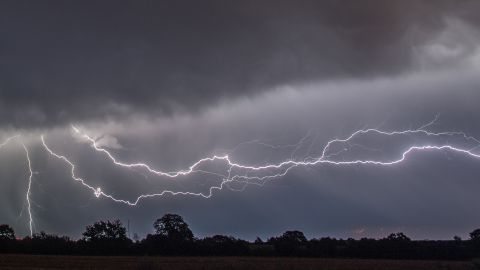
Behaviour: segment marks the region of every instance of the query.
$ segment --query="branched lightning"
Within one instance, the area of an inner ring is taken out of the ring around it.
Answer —
[[[148,165],[144,163],[135,163],[129,164],[117,161],[117,160],[110,152],[105,149],[98,146],[96,141],[92,138],[86,134],[82,133],[79,129],[72,125],[72,130],[76,133],[81,134],[82,137],[90,142],[92,146],[96,151],[104,153],[115,165],[123,167],[130,168],[140,167],[145,169],[154,174],[171,178],[175,178],[175,177],[188,175],[194,172],[195,168],[201,164],[208,161],[224,160],[229,161],[228,156],[217,156],[209,157],[201,159],[192,165],[186,170],[182,170],[174,172],[165,172],[153,169]],[[43,145],[47,148],[45,143],[42,138]],[[48,151],[52,153],[54,152]]]
[[[71,169],[71,178],[93,191],[96,197],[105,197],[121,203],[133,206],[137,205],[141,199],[167,195],[188,195],[209,198],[213,195],[213,190],[221,190],[230,183],[239,183],[244,185],[239,190],[244,190],[246,186],[251,184],[263,186],[268,180],[285,176],[292,168],[326,164],[339,166],[344,165],[364,165],[391,166],[403,162],[407,157],[415,152],[426,151],[450,151],[460,153],[473,158],[480,158],[480,154],[473,153],[474,149],[480,145],[480,141],[462,132],[431,132],[426,129],[435,123],[436,119],[418,128],[398,131],[385,131],[373,128],[357,130],[345,138],[341,139],[335,139],[328,141],[322,149],[320,156],[314,158],[308,157],[301,160],[295,160],[292,154],[290,159],[277,163],[258,165],[241,164],[233,161],[229,155],[215,155],[200,159],[184,170],[174,171],[169,172],[156,169],[144,162],[128,163],[120,161],[108,150],[99,146],[96,140],[72,124],[72,131],[89,143],[94,150],[102,154],[116,166],[127,168],[138,168],[143,169],[150,173],[161,177],[172,178],[185,177],[191,174],[199,172],[209,173],[221,178],[220,184],[210,187],[207,193],[197,192],[165,190],[159,193],[147,194],[142,194],[133,201],[117,198],[110,194],[104,192],[101,187],[94,187],[90,185],[82,178],[78,177],[75,173],[76,167],[69,159],[54,152],[47,144],[43,135],[41,138],[44,148],[53,156],[64,161]],[[373,133],[384,136],[421,135],[429,137],[453,136],[463,138],[465,142],[475,143],[475,147],[468,149],[448,144],[433,144],[413,145],[404,150],[398,158],[389,160],[361,159],[339,161],[332,158],[341,152],[347,150],[347,148],[335,153],[329,153],[333,145],[338,144],[356,145],[349,143],[356,137]],[[199,169],[205,163],[212,163],[214,162],[223,162],[226,168],[226,174],[213,173]],[[305,136],[299,144],[291,145],[295,147],[293,154],[299,149],[299,145],[305,141]]]
[[[326,142],[320,150],[318,156],[308,156],[301,159],[295,159],[296,154],[304,144],[309,140],[310,132],[297,143],[277,146],[256,140],[251,141],[241,144],[248,144],[253,143],[275,149],[293,149],[289,158],[277,163],[255,164],[244,164],[234,161],[229,154],[209,156],[198,160],[186,169],[175,171],[167,171],[155,169],[149,164],[142,162],[128,163],[121,161],[105,148],[100,146],[95,139],[77,127],[72,125],[73,133],[81,138],[86,142],[97,152],[101,154],[116,167],[141,170],[158,177],[169,179],[185,178],[193,174],[200,173],[209,175],[220,181],[215,185],[210,186],[207,191],[203,192],[166,190],[156,193],[142,194],[132,200],[120,198],[113,194],[106,192],[101,186],[94,186],[77,174],[77,165],[65,156],[54,151],[48,144],[44,135],[40,136],[41,144],[48,154],[64,162],[69,168],[71,178],[93,193],[97,198],[104,197],[118,203],[122,203],[131,206],[135,206],[143,199],[168,195],[174,196],[179,195],[209,198],[213,196],[214,192],[226,188],[236,191],[243,191],[249,185],[263,186],[267,181],[284,176],[290,172],[293,168],[323,165],[341,166],[360,165],[383,166],[392,166],[401,163],[414,153],[425,151],[442,151],[455,152],[476,159],[480,159],[480,154],[475,150],[480,148],[480,140],[470,136],[463,132],[452,131],[444,132],[432,132],[427,129],[437,121],[437,116],[434,120],[414,129],[387,131],[376,128],[366,128],[358,130],[343,138],[336,138]],[[383,158],[379,159],[339,159],[338,157],[355,146],[363,151],[381,151],[360,144],[353,141],[358,137],[373,135],[386,137],[409,136],[416,138],[436,138],[440,139],[447,138],[462,139],[461,144],[457,145],[449,143],[431,143],[411,144],[393,158],[387,159]],[[25,152],[29,173],[27,191],[25,195],[28,209],[30,234],[33,234],[33,219],[31,205],[31,193],[33,174],[32,165],[28,148],[21,140],[20,134],[8,138],[0,145],[0,149],[16,139]],[[219,164],[223,166],[224,172],[210,172],[203,167],[209,164]],[[310,153],[317,139],[316,137],[309,142],[307,156]],[[231,185],[240,185],[238,189]]]

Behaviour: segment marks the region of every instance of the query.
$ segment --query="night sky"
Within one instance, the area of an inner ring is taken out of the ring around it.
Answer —
[[[96,143],[124,163],[143,162],[156,169],[169,172],[187,169],[198,160],[216,155],[228,155],[235,163],[257,166],[291,160],[302,161],[321,156],[324,145],[331,139],[345,138],[359,129],[376,128],[387,131],[415,129],[425,126],[431,132],[458,131],[480,139],[480,1],[444,0],[286,1],[282,0],[202,1],[7,1],[0,1],[0,141],[19,133],[18,138],[0,149],[0,222],[12,225],[20,236],[29,235],[27,203],[28,169],[21,141],[28,147],[33,173],[30,198],[35,232],[43,231],[80,237],[86,225],[98,220],[119,218],[141,237],[153,231],[152,222],[166,213],[182,214],[196,236],[224,234],[251,240],[258,236],[264,239],[294,229],[302,231],[309,237],[382,237],[399,230],[416,239],[450,239],[455,235],[466,237],[469,232],[480,227],[480,159],[452,151],[422,151],[409,155],[404,162],[391,166],[359,165],[334,165],[298,166],[262,185],[235,184],[213,192],[212,198],[184,195],[167,195],[143,199],[134,207],[100,197],[71,178],[69,165],[49,154],[39,140],[42,134],[51,150],[66,157],[76,165],[76,174],[90,184],[120,198],[133,201],[140,195],[168,190],[208,193],[208,188],[222,182],[217,175],[200,172],[176,178],[158,176],[143,169],[118,167],[71,129],[73,125],[95,139]],[[395,160],[411,145],[454,145],[480,155],[477,141],[460,136],[383,136],[379,134],[365,134],[348,144],[334,145],[329,153],[337,161],[358,159]],[[225,175],[228,166],[221,162],[211,162],[200,169]]]

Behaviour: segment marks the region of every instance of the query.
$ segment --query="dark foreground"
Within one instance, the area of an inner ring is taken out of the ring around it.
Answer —
[[[386,269],[391,270],[409,270],[438,269],[447,270],[480,269],[479,266],[472,262],[434,261],[383,260],[332,259],[300,258],[277,258],[245,257],[126,257],[97,257],[75,256],[51,256],[29,255],[0,255],[0,269],[20,269],[24,270],[55,269],[136,269],[144,270],[151,269],[172,269],[170,270],[197,269],[260,269],[264,270],[275,269],[298,269],[353,270],[382,270]]]

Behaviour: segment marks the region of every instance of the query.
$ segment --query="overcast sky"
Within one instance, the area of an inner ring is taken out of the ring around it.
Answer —
[[[215,234],[225,234],[248,239],[278,235],[286,230],[299,229],[309,237],[382,237],[392,232],[402,231],[414,238],[449,239],[456,235],[465,236],[480,225],[478,190],[480,186],[480,160],[449,151],[429,151],[411,155],[406,162],[393,166],[300,166],[262,186],[250,185],[241,192],[225,188],[208,199],[191,196],[163,196],[143,200],[135,207],[118,204],[106,198],[96,198],[93,193],[71,178],[69,165],[48,154],[40,142],[41,133],[50,147],[76,164],[76,172],[90,184],[123,199],[133,200],[141,194],[165,190],[205,192],[219,181],[217,176],[199,173],[172,180],[140,170],[115,167],[102,153],[95,152],[86,141],[72,133],[72,123],[89,134],[122,162],[141,161],[164,171],[183,170],[205,156],[229,154],[235,162],[254,166],[319,156],[324,145],[331,139],[347,137],[355,130],[374,127],[389,131],[416,128],[438,118],[429,131],[462,131],[471,136],[480,137],[480,2],[472,0],[390,1],[377,0],[355,1],[269,1],[1,1],[0,9],[0,139],[19,133],[30,151],[34,173],[31,197],[35,230],[79,237],[85,226],[97,220],[119,218],[141,236],[153,231],[153,221],[164,214],[173,212],[182,215],[198,237]],[[29,234],[25,195],[28,175],[23,148],[13,142],[0,150],[0,223],[12,224],[19,235]],[[430,143],[427,138],[369,136],[356,140],[357,148],[336,158],[346,161],[359,156],[371,159],[397,158],[409,146],[416,143]],[[455,138],[441,138],[443,143],[464,143]],[[226,170],[222,164],[210,164],[209,170]]]

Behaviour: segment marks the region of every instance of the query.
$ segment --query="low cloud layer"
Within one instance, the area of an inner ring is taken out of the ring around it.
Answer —
[[[227,5],[222,1],[170,1],[158,3],[149,1],[113,1],[70,3],[55,1],[47,4],[30,1],[6,1],[1,4],[1,21],[0,32],[4,38],[0,50],[1,125],[20,128],[56,126],[75,121],[105,120],[139,114],[154,116],[197,111],[225,100],[253,96],[277,86],[326,79],[383,77],[406,73],[428,64],[447,65],[470,53],[478,35],[477,2],[469,1],[368,1],[360,3],[356,1],[339,2],[335,1],[237,1]],[[452,35],[442,36],[443,31],[452,29]],[[459,38],[466,43],[456,44]],[[443,43],[433,44],[436,40]]]
[[[31,152],[35,172],[32,197],[36,229],[79,236],[84,226],[98,219],[115,218],[131,221],[132,231],[142,235],[150,232],[153,220],[167,212],[183,214],[198,236],[220,233],[249,238],[272,236],[288,229],[301,229],[309,236],[380,237],[392,231],[404,231],[416,238],[450,238],[455,234],[464,235],[480,224],[477,212],[478,162],[453,153],[417,154],[404,164],[390,168],[353,166],[345,167],[319,166],[297,169],[263,187],[251,186],[243,192],[220,190],[210,199],[183,196],[146,199],[136,207],[126,207],[95,196],[70,178],[69,168],[41,148],[39,137],[42,133],[51,147],[76,163],[80,176],[118,196],[133,199],[141,193],[150,193],[165,189],[202,191],[217,180],[203,175],[172,182],[140,171],[116,168],[71,131],[71,123],[94,136],[100,146],[106,147],[124,162],[142,161],[167,171],[184,169],[202,157],[228,153],[237,161],[246,164],[259,164],[318,155],[327,140],[346,136],[358,128],[377,127],[387,130],[416,128],[438,117],[431,131],[461,131],[480,138],[480,90],[479,4],[475,1],[295,1],[240,1],[227,4],[223,1],[203,1],[131,2],[113,1],[69,3],[63,1],[44,3],[25,1],[7,1],[0,4],[0,31],[5,41],[0,46],[0,122],[2,135],[21,133]],[[26,167],[23,150],[12,144],[0,150],[0,186],[1,200],[0,223],[12,223],[20,234],[27,234],[25,207]],[[400,153],[405,141],[373,138],[361,142],[378,150],[372,154],[393,155]],[[308,140],[304,148],[270,148],[266,145],[292,145],[304,137]]]

